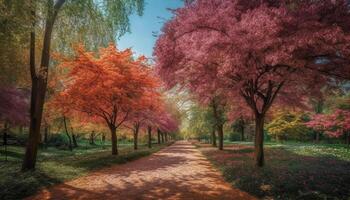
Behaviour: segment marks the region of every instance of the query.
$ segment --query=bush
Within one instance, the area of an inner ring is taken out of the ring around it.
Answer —
[[[66,135],[62,134],[55,134],[51,135],[48,139],[48,144],[46,145],[58,147],[66,146],[68,144],[67,137]]]

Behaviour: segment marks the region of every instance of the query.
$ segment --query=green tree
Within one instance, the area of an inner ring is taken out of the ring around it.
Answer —
[[[267,126],[267,130],[269,135],[277,141],[290,139],[293,140],[299,140],[301,141],[306,139],[312,135],[312,130],[305,125],[305,123],[308,119],[307,115],[303,113],[295,113],[287,111],[278,112],[276,116]]]

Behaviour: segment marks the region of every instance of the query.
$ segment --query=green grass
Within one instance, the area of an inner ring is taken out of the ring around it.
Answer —
[[[341,160],[350,161],[350,147],[347,146],[343,144],[318,144],[312,143],[290,142],[278,143],[274,142],[267,142],[263,145],[268,148],[281,148],[294,153],[305,156],[326,157],[330,157],[337,158]],[[253,142],[228,142],[225,144],[237,144],[242,145],[253,146]]]
[[[153,145],[153,149],[149,149],[144,145],[140,145],[139,150],[135,151],[130,143],[128,144],[119,144],[119,154],[121,155],[115,156],[111,155],[110,145],[105,145],[104,149],[99,145],[88,145],[84,144],[72,151],[64,150],[59,150],[52,147],[45,149],[40,149],[38,156],[37,166],[35,171],[22,173],[20,170],[24,151],[24,147],[8,146],[8,160],[6,163],[2,146],[0,153],[0,199],[21,199],[35,193],[39,189],[43,187],[52,185],[76,178],[84,175],[93,170],[117,164],[121,164],[145,156],[149,155],[163,148],[167,144],[161,145]]]
[[[254,158],[254,151],[252,143],[240,143],[226,144],[226,150],[220,151],[213,148],[199,148],[222,172],[225,179],[234,186],[255,196],[261,198],[284,199],[349,199],[350,195],[350,151],[345,145],[327,144],[317,144],[285,143],[281,144],[275,143],[266,143],[265,148],[265,157],[266,165],[262,168],[255,167]]]

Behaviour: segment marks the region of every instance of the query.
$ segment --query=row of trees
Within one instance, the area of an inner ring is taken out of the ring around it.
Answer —
[[[147,60],[142,56],[135,59],[130,48],[120,52],[113,43],[106,48],[101,48],[98,53],[86,51],[84,47],[80,46],[76,47],[76,54],[70,58],[59,58],[61,61],[60,67],[63,75],[58,79],[61,86],[53,97],[48,106],[63,116],[78,116],[84,121],[99,123],[104,123],[106,127],[110,130],[112,143],[112,155],[118,155],[117,136],[117,130],[123,126],[131,129],[134,137],[134,148],[137,149],[137,144],[139,132],[143,128],[147,129],[148,135],[148,144],[151,148],[151,134],[153,129],[165,134],[177,131],[178,121],[169,113],[160,90],[161,84],[154,74],[151,67],[147,64]]]
[[[255,153],[256,165],[260,167],[264,165],[264,127],[267,115],[272,106],[293,107],[302,107],[308,98],[321,98],[321,89],[350,79],[350,50],[349,45],[350,39],[349,26],[350,20],[349,3],[345,0],[335,1],[331,0],[319,1],[308,0],[304,1],[294,1],[282,0],[276,1],[264,0],[254,1],[232,0],[228,1],[214,0],[187,1],[186,7],[174,11],[175,17],[166,23],[155,47],[155,53],[158,72],[169,88],[179,85],[185,88],[197,98],[199,102],[212,108],[215,126],[219,137],[219,148],[222,149],[223,124],[226,122],[221,113],[228,112],[228,116],[236,119],[253,116],[255,123]]]
[[[312,142],[316,143],[323,142],[341,142],[350,145],[350,132],[349,125],[350,97],[348,92],[344,93],[339,91],[339,89],[333,88],[332,94],[324,95],[325,99],[321,100],[323,104],[320,112],[320,105],[311,100],[307,104],[308,108],[289,108],[278,106],[274,106],[268,114],[266,118],[266,125],[264,129],[265,135],[265,139],[278,142],[289,141]],[[187,138],[194,138],[208,142],[211,142],[213,146],[216,146],[216,130],[213,128],[214,120],[213,114],[210,107],[193,102],[188,112],[189,113],[187,126],[184,130],[184,136]],[[230,119],[229,111],[225,111],[224,116],[227,120],[224,127],[224,139],[232,141],[251,141],[254,136],[253,127],[254,117],[243,117]]]
[[[123,1],[115,0],[102,1],[84,0],[51,0],[47,1],[35,0],[21,0],[17,1],[0,1],[0,63],[0,120],[6,124],[29,126],[29,135],[22,167],[23,171],[34,169],[39,145],[41,138],[41,132],[47,133],[50,125],[59,118],[66,133],[71,130],[72,141],[74,144],[73,121],[82,124],[90,122],[97,124],[104,122],[110,130],[113,143],[113,154],[117,154],[116,131],[122,124],[135,127],[133,122],[140,121],[137,126],[139,130],[147,125],[149,132],[159,129],[159,134],[174,131],[178,122],[168,111],[168,107],[163,99],[160,89],[160,82],[154,78],[153,73],[144,58],[134,59],[131,50],[119,51],[112,45],[96,54],[100,46],[105,47],[114,42],[116,38],[129,31],[129,16],[134,13],[141,15],[144,7],[144,0]],[[52,60],[51,51],[58,53],[57,59]],[[82,47],[72,48],[77,43],[83,44],[86,50]],[[147,116],[147,120],[141,120],[142,116]]]

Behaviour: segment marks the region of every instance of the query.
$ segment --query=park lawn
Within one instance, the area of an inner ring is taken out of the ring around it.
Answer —
[[[214,165],[220,169],[225,179],[235,187],[247,192],[259,198],[274,199],[343,199],[349,200],[350,195],[350,149],[343,145],[327,144],[312,144],[290,143],[281,144],[275,143],[269,143],[265,144],[265,159],[266,163],[264,167],[259,170],[254,164],[254,151],[252,143],[244,142],[246,143],[235,143],[225,144],[224,151],[220,151],[215,148],[209,147],[211,145],[197,144],[197,146],[201,151]]]
[[[21,199],[33,194],[41,188],[59,183],[85,175],[89,172],[103,167],[107,167],[112,165],[125,163],[151,154],[158,151],[169,144],[153,144],[152,149],[148,149],[147,145],[140,145],[138,150],[134,151],[131,143],[127,144],[119,144],[119,155],[115,156],[111,155],[110,145],[105,145],[104,148],[99,145],[82,145],[72,151],[66,150],[60,150],[53,147],[39,150],[37,166],[35,171],[22,173],[20,171],[22,158],[24,153],[24,147],[8,146],[8,160],[6,163],[2,146],[0,152],[0,199]]]

